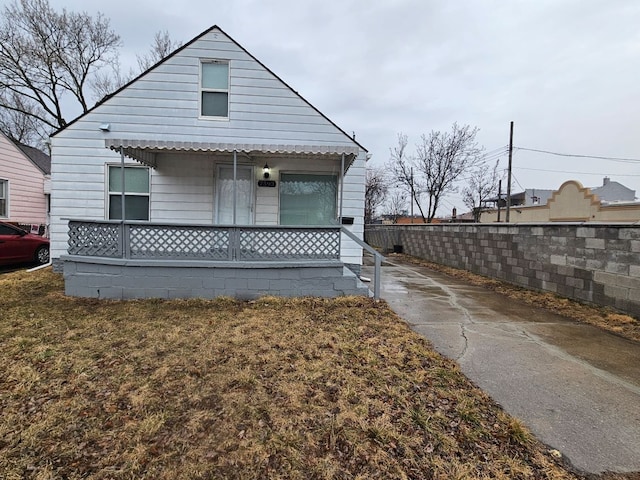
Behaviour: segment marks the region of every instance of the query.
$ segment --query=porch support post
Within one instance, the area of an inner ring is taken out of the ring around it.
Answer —
[[[340,194],[339,217],[339,221],[340,225],[342,224],[343,210],[343,205],[344,183],[344,178],[345,156],[344,152],[341,156],[340,182]]]
[[[125,224],[125,197],[126,199],[125,190],[125,172],[124,151],[122,145],[120,149],[121,181],[121,255],[124,259],[126,255]]]
[[[237,220],[236,216],[237,212],[237,154],[237,150],[234,149],[233,154],[233,225],[237,225]]]

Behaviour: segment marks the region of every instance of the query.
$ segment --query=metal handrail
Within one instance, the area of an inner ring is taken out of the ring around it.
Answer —
[[[374,298],[379,300],[380,296],[380,287],[381,281],[380,277],[381,271],[381,264],[386,258],[376,250],[343,226],[341,226],[341,231],[360,246],[374,256]]]

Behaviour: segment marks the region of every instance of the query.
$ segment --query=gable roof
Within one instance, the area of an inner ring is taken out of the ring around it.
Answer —
[[[45,175],[49,175],[51,172],[51,160],[50,156],[38,149],[19,142],[10,137],[2,132],[0,133],[12,144]]]
[[[111,94],[104,97],[86,112],[76,118],[63,127],[60,128],[51,135],[52,137],[63,131],[85,116],[128,87],[152,70],[169,59],[175,56],[212,31],[216,30],[224,35],[239,48],[262,67],[313,110],[322,117],[352,142],[365,152],[369,151],[368,150],[325,115],[259,60],[217,25],[214,25],[198,35],[146,70]]]
[[[635,201],[635,190],[633,190],[616,181],[609,181],[608,178],[604,185],[590,189],[592,193],[597,195],[601,200],[606,202],[625,201]]]
[[[50,156],[38,149],[21,143],[14,142],[17,147],[31,160],[33,164],[41,170],[44,174],[49,175],[51,172],[51,160]]]

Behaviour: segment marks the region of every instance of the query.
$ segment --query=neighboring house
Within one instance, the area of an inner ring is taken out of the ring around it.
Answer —
[[[620,202],[614,203],[604,202],[588,188],[583,187],[580,182],[571,180],[564,183],[551,197],[545,205],[529,206],[512,206],[510,210],[510,223],[546,222],[593,222],[632,223],[640,221],[640,202]],[[481,223],[491,223],[497,221],[497,210],[487,210],[482,213]],[[504,221],[506,213],[503,208],[501,220]]]
[[[50,190],[50,178],[51,164],[50,157],[38,149],[15,142],[0,132],[0,220],[21,225],[32,225],[36,224],[43,227],[48,224],[48,217]]]
[[[603,202],[632,202],[636,200],[635,191],[615,181],[610,181],[610,177],[604,177],[602,186],[598,187],[591,187],[590,189],[591,193],[595,194]]]
[[[363,226],[366,150],[218,27],[214,26],[196,37],[52,136],[52,188],[51,255],[56,268],[64,267],[67,294],[110,298],[217,296],[255,297],[262,294],[331,296],[367,292],[345,265],[357,273],[361,267]]]
[[[526,189],[525,191],[511,194],[511,206],[528,206],[545,205],[552,195],[554,191],[552,190],[538,189]],[[483,201],[484,206],[489,207],[497,207],[499,202],[501,208],[506,207],[506,202],[507,196],[505,192],[500,198],[496,197],[488,199]]]

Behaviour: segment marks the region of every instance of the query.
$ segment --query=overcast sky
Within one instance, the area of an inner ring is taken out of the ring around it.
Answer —
[[[450,129],[453,122],[479,127],[478,140],[489,152],[508,145],[510,120],[515,122],[514,146],[564,153],[640,159],[640,0],[277,0],[111,0],[103,3],[92,0],[49,0],[53,7],[106,15],[122,39],[121,61],[124,67],[136,66],[135,54],[147,52],[156,31],[167,29],[175,40],[186,42],[216,24],[348,133],[355,132],[358,140],[372,153],[371,165],[384,165],[400,131],[408,135],[412,147],[424,132]],[[556,189],[566,180],[575,179],[587,186],[600,186],[605,174],[640,193],[640,163],[565,157],[516,150],[514,157],[514,192],[526,188]],[[466,211],[457,195],[448,196],[441,214],[449,213],[453,206]],[[507,168],[507,155],[502,155],[500,168]]]

